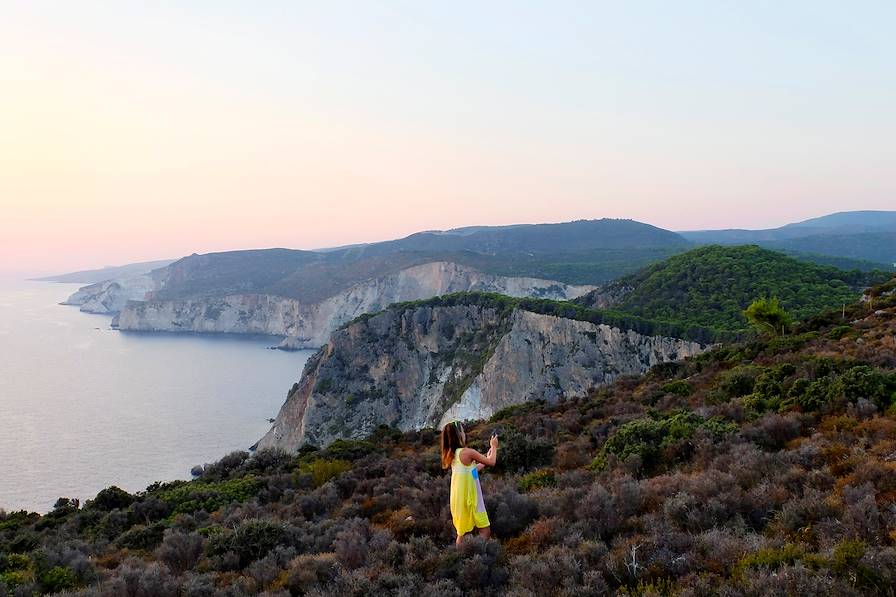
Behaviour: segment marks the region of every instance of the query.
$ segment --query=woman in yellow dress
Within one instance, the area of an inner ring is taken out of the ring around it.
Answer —
[[[441,458],[443,469],[451,468],[450,508],[457,535],[456,544],[460,544],[463,536],[472,531],[474,527],[479,529],[479,534],[486,539],[490,537],[490,523],[485,507],[478,473],[486,466],[494,466],[496,462],[498,443],[497,435],[491,436],[489,452],[485,456],[473,449],[466,447],[466,437],[462,424],[456,420],[444,425],[441,435]]]

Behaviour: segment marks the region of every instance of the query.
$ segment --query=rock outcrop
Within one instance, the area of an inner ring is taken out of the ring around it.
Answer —
[[[572,299],[592,290],[593,286],[574,286],[543,279],[489,275],[470,267],[451,262],[432,262],[410,267],[354,285],[323,300],[312,302],[268,294],[231,294],[220,297],[205,297],[193,299],[136,301],[127,303],[112,323],[123,331],[218,332],[275,335],[285,337],[283,347],[291,349],[316,348],[327,341],[329,334],[343,324],[362,314],[380,311],[392,303],[419,300],[454,292],[473,291],[493,292],[515,297],[525,296],[554,299]]]
[[[632,292],[635,288],[630,284],[617,281],[599,287],[575,299],[575,302],[588,308],[604,309],[613,307],[622,302],[628,294]]]
[[[554,402],[563,396],[581,396],[623,374],[640,374],[657,363],[684,358],[701,352],[706,346],[680,339],[644,335],[600,324],[531,312],[496,301],[494,305],[478,304],[395,306],[379,314],[356,321],[333,333],[328,342],[306,364],[301,379],[281,409],[271,430],[259,441],[258,447],[275,447],[295,451],[304,443],[323,446],[338,438],[361,438],[383,424],[406,430],[439,425],[450,419],[486,418],[503,407],[541,398]]]
[[[145,274],[95,283],[81,288],[60,304],[77,306],[84,312],[102,314],[115,314],[121,311],[129,301],[144,301],[150,293],[158,288],[158,282],[150,275]]]

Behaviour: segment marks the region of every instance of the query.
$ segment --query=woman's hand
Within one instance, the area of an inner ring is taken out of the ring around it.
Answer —
[[[491,450],[497,450],[498,446],[498,439],[497,435],[493,435],[490,439],[490,446]]]

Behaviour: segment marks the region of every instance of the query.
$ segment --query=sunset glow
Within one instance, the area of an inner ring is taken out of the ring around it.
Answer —
[[[229,249],[281,246],[306,249],[402,236],[422,229],[624,216],[673,230],[734,227],[762,228],[846,209],[895,209],[896,44],[890,30],[896,12],[890,3],[867,3],[864,8],[815,2],[771,4],[642,3],[639,11],[618,12],[615,3],[527,8],[515,3],[461,4],[280,3],[250,4],[202,2],[151,8],[128,2],[11,2],[0,8],[0,270],[32,275]]]

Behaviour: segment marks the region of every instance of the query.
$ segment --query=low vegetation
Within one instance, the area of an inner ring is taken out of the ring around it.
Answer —
[[[500,467],[482,472],[482,484],[493,529],[492,540],[470,537],[456,550],[448,507],[449,478],[439,465],[436,429],[403,433],[383,427],[365,441],[339,441],[322,450],[306,445],[297,454],[236,452],[198,470],[195,481],[155,484],[135,495],[110,487],[85,504],[63,498],[44,516],[25,512],[0,512],[0,595],[73,594],[85,596],[330,595],[701,595],[894,594],[896,567],[896,280],[874,289],[869,299],[795,323],[786,336],[766,336],[718,347],[693,359],[660,365],[644,376],[623,378],[588,397],[552,405],[536,402],[505,409],[486,422],[468,423],[471,445],[483,449],[496,426],[501,434]]]

